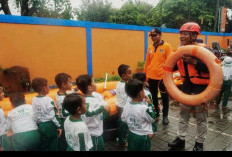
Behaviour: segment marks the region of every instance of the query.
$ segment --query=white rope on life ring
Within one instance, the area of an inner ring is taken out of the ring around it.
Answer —
[[[196,106],[204,104],[206,104],[218,95],[221,89],[221,88],[223,81],[223,76],[221,64],[220,60],[211,52],[207,49],[203,47],[195,45],[186,45],[188,46],[183,46],[177,49],[177,51],[172,53],[167,59],[163,68],[164,69],[163,80],[166,88],[169,94],[177,101],[183,104],[191,106]],[[199,59],[205,63],[209,71],[210,78],[210,82],[206,89],[202,92],[199,94],[192,95],[186,94],[178,89],[173,80],[173,69],[177,62],[182,57],[184,53],[195,57]]]

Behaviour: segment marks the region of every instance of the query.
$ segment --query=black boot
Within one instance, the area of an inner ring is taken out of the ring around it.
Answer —
[[[169,123],[168,117],[166,116],[164,116],[163,119],[163,125],[168,125]]]
[[[194,147],[193,150],[194,151],[203,151],[203,143],[200,143],[196,142]]]
[[[178,136],[173,142],[169,143],[168,144],[169,147],[174,148],[184,148],[185,146],[185,140],[181,140]]]

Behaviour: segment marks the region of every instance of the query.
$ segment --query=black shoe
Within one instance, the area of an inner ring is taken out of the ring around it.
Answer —
[[[178,136],[173,142],[169,143],[168,144],[169,147],[174,148],[184,148],[185,146],[185,140],[181,140]]]
[[[196,142],[194,147],[193,150],[194,151],[203,151],[203,143],[200,143]]]
[[[164,116],[163,119],[163,125],[168,125],[169,123],[168,117],[166,116]]]

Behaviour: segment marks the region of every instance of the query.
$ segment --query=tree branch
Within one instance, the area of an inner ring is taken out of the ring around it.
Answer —
[[[0,0],[1,7],[0,10],[3,10],[4,13],[8,15],[12,15],[11,14],[10,8],[9,10],[8,0]]]

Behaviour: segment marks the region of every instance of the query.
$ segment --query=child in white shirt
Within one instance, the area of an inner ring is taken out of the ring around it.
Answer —
[[[93,80],[92,76],[91,76],[87,74],[85,75],[81,75],[77,77],[76,82],[78,88],[84,95],[87,107],[87,111],[83,117],[83,119],[87,126],[90,132],[92,138],[93,144],[93,148],[90,150],[95,151],[103,151],[104,149],[104,141],[102,136],[103,132],[103,110],[105,110],[108,112],[109,112],[109,108],[107,104],[104,100],[100,98],[95,94],[92,93],[94,92],[96,87]]]
[[[62,124],[62,128],[64,131],[64,122],[66,118],[67,116],[68,118],[69,114],[63,107],[63,101],[65,97],[67,94],[66,92],[71,90],[72,88],[72,77],[69,75],[65,73],[58,73],[55,77],[55,81],[58,88],[59,89],[56,94],[56,99],[57,107],[59,112],[59,116]],[[65,137],[65,133],[63,130],[61,137],[60,137],[58,142],[59,144],[59,150],[64,151],[66,151],[67,147],[67,143]]]
[[[32,105],[35,116],[37,119],[37,124],[38,124],[41,135],[42,149],[44,151],[57,151],[58,149],[58,138],[61,136],[62,132],[62,126],[61,121],[57,114],[57,108],[56,108],[54,100],[50,97],[46,96],[49,92],[48,81],[44,78],[37,77],[32,80],[32,87],[38,94],[38,96],[35,96],[32,101]]]
[[[150,151],[151,144],[150,139],[155,136],[154,135],[152,125],[155,121],[155,117],[156,117],[155,113],[151,106],[152,105],[150,99],[145,96],[143,82],[140,81],[136,79],[131,79],[133,80],[128,81],[125,86],[126,93],[132,98],[132,101],[128,102],[125,106],[121,117],[122,121],[127,123],[129,129],[128,142],[128,151]],[[144,98],[146,98],[147,102],[149,105],[144,104]]]
[[[33,112],[32,105],[26,104],[25,103],[25,98],[24,94],[20,93],[15,93],[10,95],[10,101],[13,108],[8,114],[7,121],[8,128],[8,132],[12,132],[12,150],[15,151],[39,151],[40,149],[40,136],[36,122],[36,120]]]
[[[67,151],[90,151],[93,146],[92,142],[91,135],[87,126],[83,120],[82,121],[81,115],[85,114],[87,110],[87,105],[86,107],[85,99],[80,95],[76,93],[73,93],[66,96],[63,102],[63,106],[70,114],[66,119],[64,123],[64,127],[66,140],[68,144]]]
[[[123,122],[121,120],[121,115],[123,111],[123,109],[126,103],[131,100],[128,96],[125,91],[125,83],[131,79],[131,76],[132,72],[130,66],[123,64],[121,64],[118,68],[118,73],[121,79],[121,81],[117,84],[116,89],[116,103],[118,110],[119,114],[118,123],[118,129],[119,141],[118,141],[120,146],[126,146],[126,142],[127,142],[126,136],[128,129],[127,125]]]

